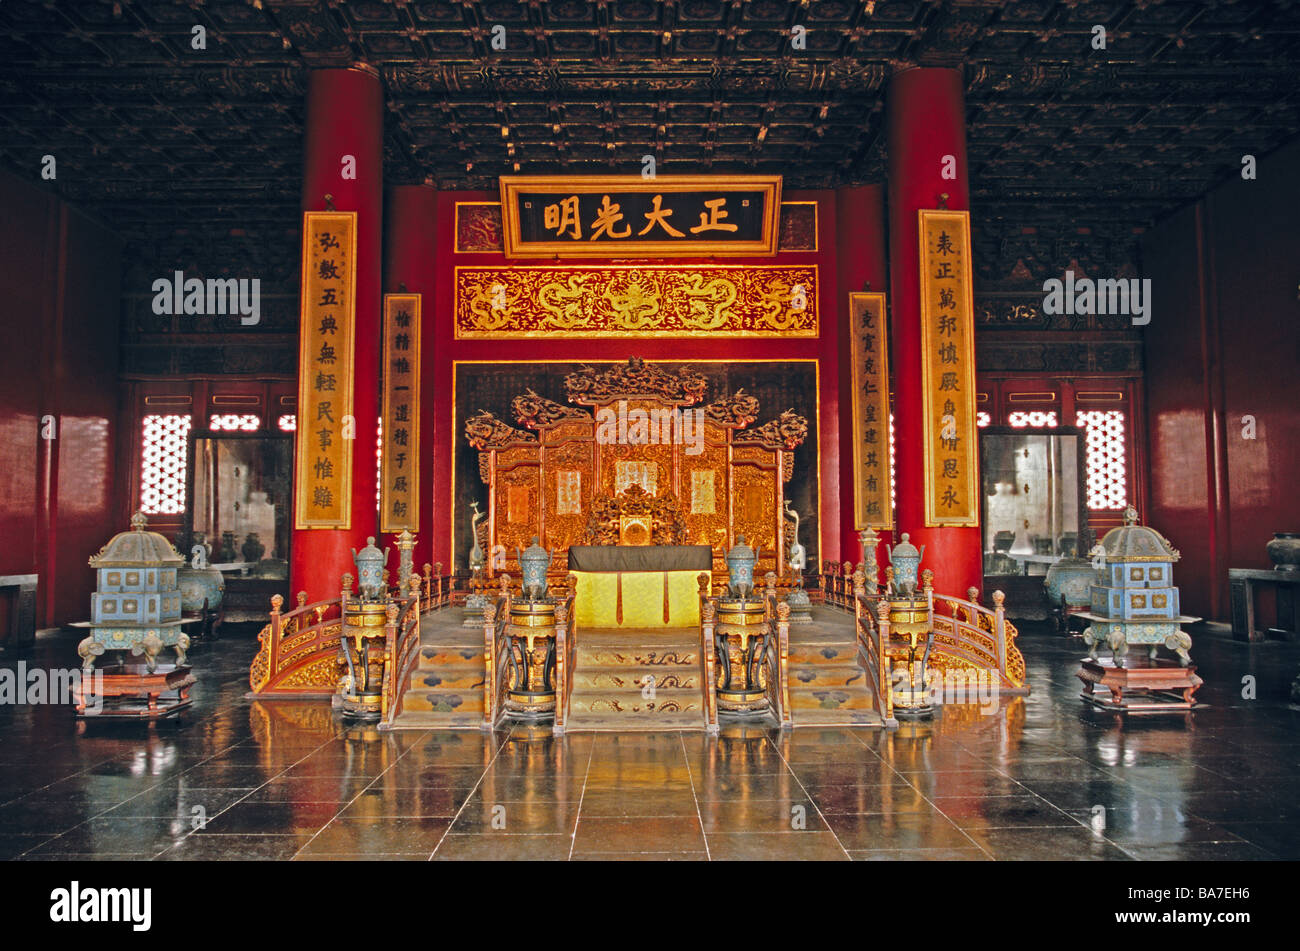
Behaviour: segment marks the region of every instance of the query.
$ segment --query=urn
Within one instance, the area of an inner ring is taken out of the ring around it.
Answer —
[[[1267,543],[1266,550],[1276,569],[1282,571],[1300,571],[1300,532],[1276,532],[1272,540]]]
[[[260,540],[259,534],[255,532],[251,532],[247,534],[241,548],[241,552],[245,562],[254,563],[260,560],[265,551],[265,546]]]
[[[388,555],[388,549],[381,551],[374,544],[375,540],[374,536],[367,536],[367,546],[359,552],[353,548],[352,553],[357,571],[358,587],[363,600],[381,600],[384,595],[383,571]]]
[[[237,557],[235,532],[231,531],[226,531],[222,533],[222,541],[217,558],[220,563],[231,563],[235,562]]]
[[[524,550],[516,549],[522,577],[522,589],[524,596],[530,600],[537,600],[545,597],[547,588],[547,571],[551,562],[551,556],[539,543],[539,536],[533,536],[529,547]]]
[[[757,557],[755,551],[746,544],[745,535],[737,535],[736,545],[724,556],[729,573],[729,585],[731,593],[738,597],[745,598],[753,589],[753,572]]]
[[[924,551],[924,546],[919,550],[909,542],[909,533],[902,533],[900,544],[887,547],[889,563],[894,569],[895,590],[907,596],[914,594],[918,586],[918,570]]]
[[[215,612],[220,606],[224,589],[224,578],[220,571],[210,566],[207,561],[205,547],[201,544],[195,544],[192,550],[192,560],[189,566],[178,569],[177,578],[182,600],[182,611],[187,614],[199,614],[205,609]]]

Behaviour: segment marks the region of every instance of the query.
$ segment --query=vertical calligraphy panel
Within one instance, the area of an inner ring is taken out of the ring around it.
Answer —
[[[866,528],[889,529],[893,527],[889,459],[889,370],[886,325],[886,294],[879,292],[859,292],[849,294],[850,329],[852,361],[855,519],[855,528],[861,530]]]
[[[382,368],[383,390],[382,417],[385,442],[381,466],[380,528],[383,533],[394,533],[407,529],[416,532],[419,522],[420,368],[421,294],[386,294],[384,298]]]
[[[925,462],[925,523],[926,527],[979,525],[973,319],[973,290],[969,212],[920,209],[919,214],[920,252],[923,427]]]
[[[295,529],[350,528],[353,430],[353,377],[355,314],[356,212],[304,212],[301,283],[299,386],[297,409],[295,475]]]

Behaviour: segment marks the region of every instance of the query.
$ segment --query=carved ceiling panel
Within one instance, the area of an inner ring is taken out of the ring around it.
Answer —
[[[1062,233],[1079,223],[1128,237],[1077,236],[1093,257],[1111,255],[1134,231],[1237,172],[1242,154],[1263,155],[1300,132],[1300,4],[1272,2],[1018,0],[6,0],[0,5],[0,164],[38,182],[42,155],[57,156],[59,194],[96,212],[130,239],[141,243],[203,221],[216,235],[234,229],[259,238],[297,229],[304,95],[309,68],[367,62],[381,71],[390,109],[386,118],[385,179],[393,183],[435,181],[441,188],[495,188],[497,176],[524,173],[604,173],[639,169],[644,153],[656,155],[661,173],[746,171],[784,174],[788,189],[884,181],[885,159],[882,100],[890,73],[904,65],[960,65],[965,71],[972,206],[996,238],[997,257],[980,259],[986,281],[1007,282],[1018,260],[1028,271],[1055,264],[1069,252],[1067,239],[1018,236],[1021,226]],[[1107,26],[1107,49],[1092,49],[1093,25]],[[794,27],[805,27],[805,49],[791,48]],[[207,49],[193,49],[194,27],[204,27]]]

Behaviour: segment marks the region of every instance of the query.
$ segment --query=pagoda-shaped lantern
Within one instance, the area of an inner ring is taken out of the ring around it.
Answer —
[[[128,650],[133,654],[143,654],[149,671],[154,671],[159,653],[163,647],[175,648],[179,665],[184,665],[189,639],[182,629],[182,596],[178,582],[178,571],[185,562],[168,540],[159,533],[146,531],[147,519],[138,511],[130,520],[131,530],[117,534],[89,562],[97,573],[97,590],[92,595],[92,616],[89,636],[80,643],[78,650],[86,670],[92,669],[96,658],[108,650]]]
[[[1091,586],[1091,611],[1078,615],[1091,625],[1082,634],[1090,652],[1079,674],[1086,686],[1084,698],[1109,708],[1141,710],[1166,709],[1189,709],[1194,703],[1192,695],[1201,684],[1190,658],[1191,637],[1180,628],[1200,618],[1180,615],[1178,588],[1172,585],[1172,566],[1181,556],[1157,530],[1139,524],[1136,510],[1131,506],[1125,510],[1125,524],[1108,532],[1100,543],[1103,564],[1097,571],[1098,582]],[[1093,688],[1099,684],[1112,692],[1110,702],[1099,702]],[[1157,655],[1162,646],[1177,656],[1177,665]],[[1099,662],[1097,653],[1104,645],[1112,653],[1109,663]],[[1129,658],[1130,647],[1146,647],[1146,657]],[[1136,703],[1127,693],[1140,693],[1145,696]]]

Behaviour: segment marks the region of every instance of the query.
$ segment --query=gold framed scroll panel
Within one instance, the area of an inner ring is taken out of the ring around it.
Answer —
[[[819,332],[818,304],[819,276],[817,264],[757,266],[731,265],[566,267],[562,266],[459,266],[454,274],[454,333],[456,339],[543,337],[816,337]]]
[[[295,529],[350,529],[353,437],[344,438],[344,427],[350,423],[353,410],[353,378],[355,315],[356,212],[310,211],[304,213],[301,273],[300,345],[295,460]]]
[[[660,176],[647,180],[638,175],[615,176],[501,176],[500,185],[505,253],[507,257],[647,258],[718,256],[772,256],[777,252],[782,176]]]
[[[383,387],[382,418],[384,449],[381,459],[380,528],[382,532],[395,533],[405,530],[417,531],[419,522],[421,299],[420,294],[385,294],[383,300],[383,340],[382,361]]]
[[[979,525],[978,464],[975,388],[972,267],[969,212],[919,209],[919,218],[924,466],[924,510],[926,527]]]
[[[852,362],[852,391],[855,529],[889,529],[893,527],[891,489],[889,431],[890,409],[886,295],[882,292],[854,292],[849,295],[850,330]]]

